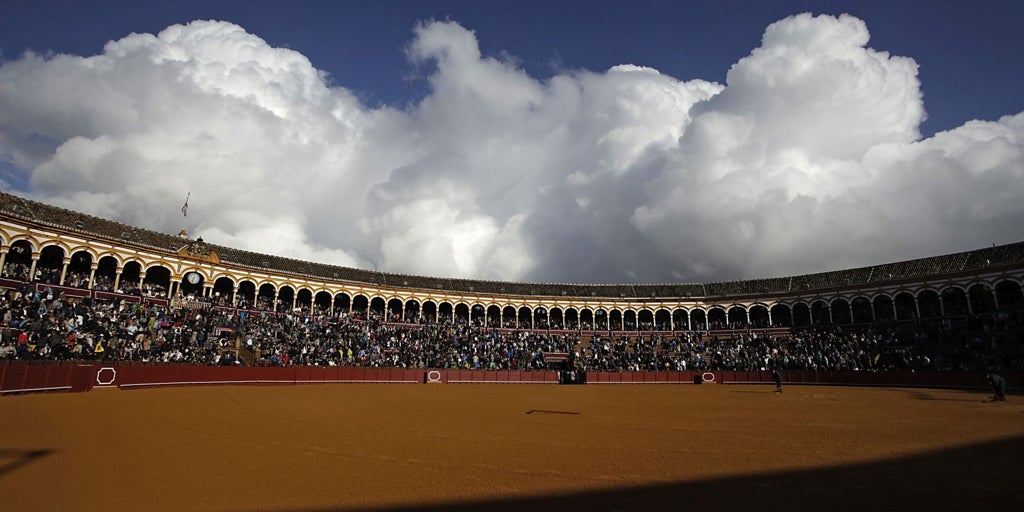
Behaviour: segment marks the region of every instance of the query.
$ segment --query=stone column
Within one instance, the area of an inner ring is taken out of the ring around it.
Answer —
[[[69,257],[64,257],[62,263],[62,270],[60,276],[59,285],[64,287],[68,268],[71,258]]]
[[[33,252],[31,256],[31,261],[32,261],[30,269],[29,276],[28,280],[31,282],[35,280],[35,273],[38,261],[39,261],[40,253],[38,252]]]

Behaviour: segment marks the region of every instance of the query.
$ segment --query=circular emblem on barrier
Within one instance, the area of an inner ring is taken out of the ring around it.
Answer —
[[[715,380],[715,376],[713,373],[709,372],[704,372],[701,377],[702,381],[705,382],[714,382]]]
[[[98,385],[103,386],[108,386],[113,384],[116,379],[116,370],[111,367],[101,367],[97,372],[96,377],[96,381]]]
[[[436,383],[441,381],[441,375],[439,371],[435,370],[427,371],[427,382]]]

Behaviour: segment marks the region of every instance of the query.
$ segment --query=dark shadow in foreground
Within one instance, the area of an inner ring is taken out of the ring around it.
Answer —
[[[0,477],[17,470],[31,463],[36,460],[46,456],[52,454],[53,450],[20,450],[0,449]]]
[[[1021,484],[1021,464],[1024,460],[1024,436],[884,461],[810,470],[786,471],[707,480],[555,495],[375,508],[368,510],[397,512],[426,511],[637,511],[692,510],[723,511],[808,510],[873,512],[889,510],[1024,510],[1024,488]],[[288,512],[315,512],[367,510],[341,507],[342,508],[298,509]],[[699,465],[701,460],[695,459],[692,464]]]

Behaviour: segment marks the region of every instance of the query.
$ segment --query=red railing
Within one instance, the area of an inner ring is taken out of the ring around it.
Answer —
[[[276,385],[350,383],[555,384],[559,382],[558,371],[540,371],[372,368],[364,367],[219,367],[147,364],[36,364],[13,361],[0,363],[0,394],[58,391],[85,392],[95,387],[117,387],[123,389],[170,386],[225,385]],[[837,372],[786,371],[781,374],[785,385],[828,385],[947,388],[986,388],[985,376],[981,373]],[[634,372],[587,372],[586,383],[592,385],[627,384],[769,384],[774,382],[769,372],[703,371],[638,371]],[[1024,373],[1002,374],[1007,382],[1007,389],[1024,390]]]
[[[56,364],[34,365],[13,363],[9,364],[0,364],[0,394],[15,393],[64,391],[79,392],[91,390],[96,372],[94,365],[70,364]]]

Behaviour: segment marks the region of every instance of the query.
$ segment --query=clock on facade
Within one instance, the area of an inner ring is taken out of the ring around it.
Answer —
[[[185,277],[189,283],[193,284],[198,284],[202,278],[200,274],[196,272],[189,272]]]

